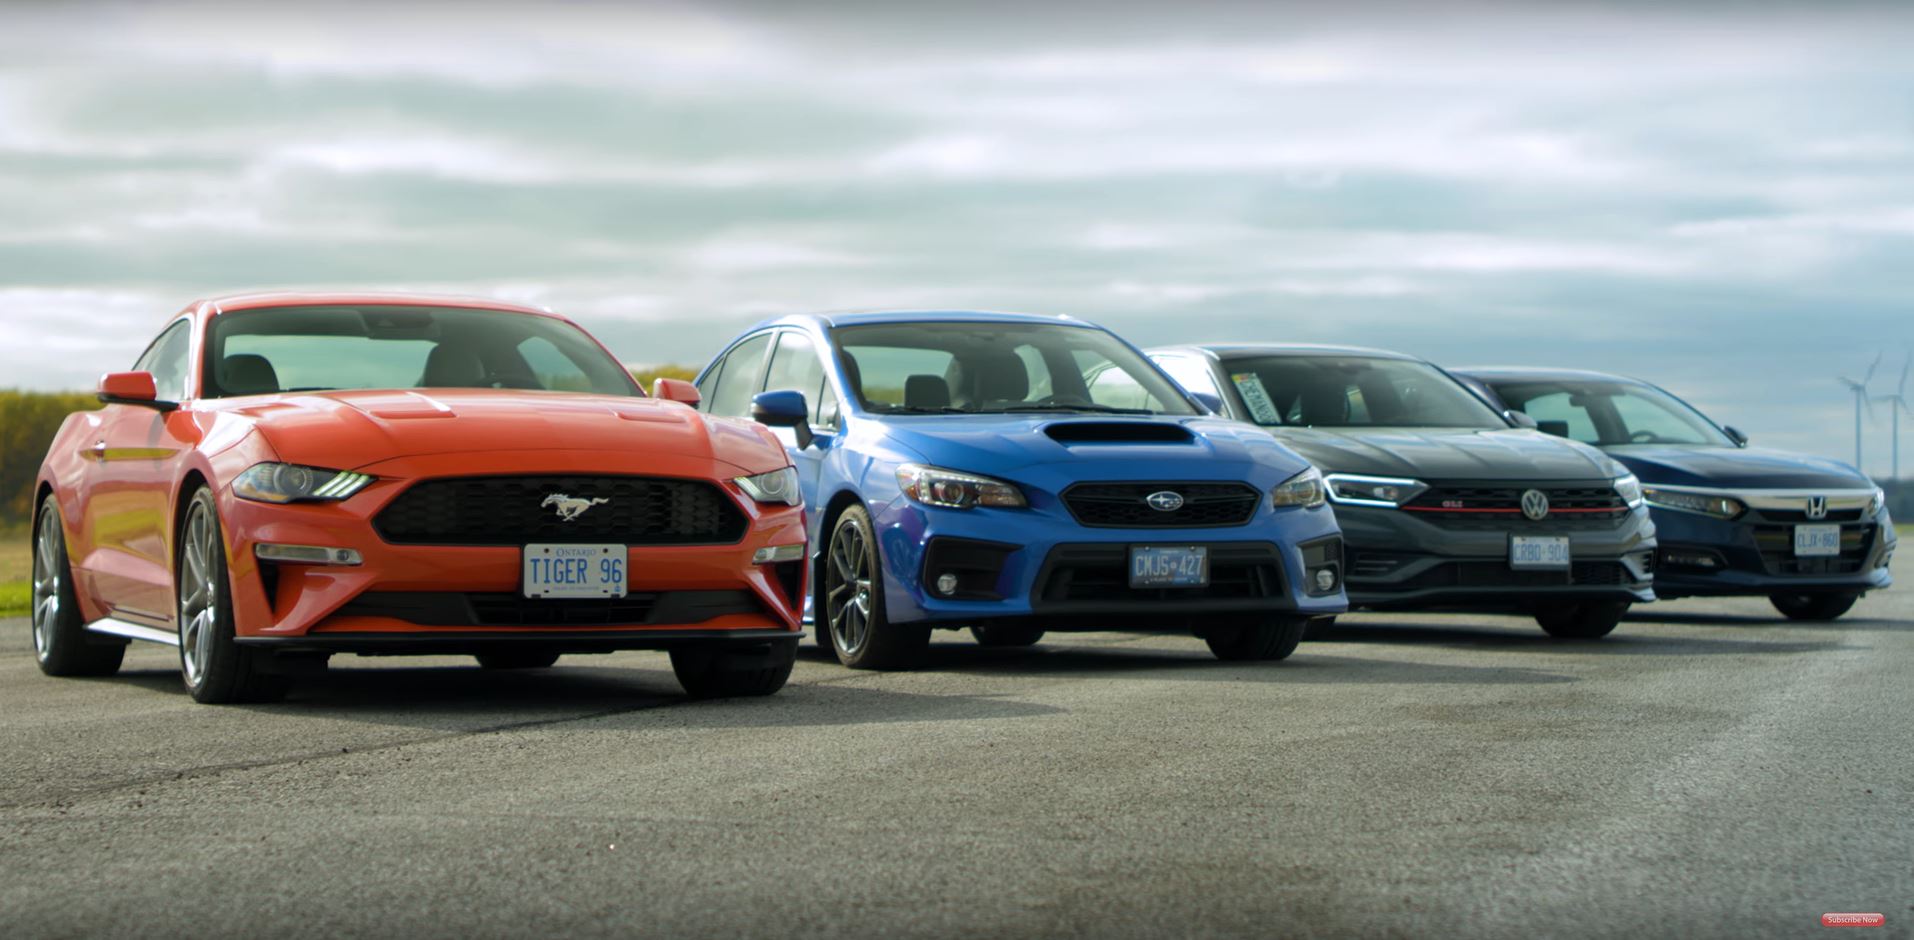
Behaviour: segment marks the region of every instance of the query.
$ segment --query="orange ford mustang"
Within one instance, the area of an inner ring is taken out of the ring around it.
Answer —
[[[690,695],[768,694],[782,687],[792,667],[806,580],[803,511],[790,458],[767,427],[700,414],[691,385],[664,379],[648,398],[611,354],[571,321],[537,310],[475,299],[278,293],[196,302],[170,321],[132,368],[101,379],[102,409],[68,416],[39,473],[33,534],[33,630],[40,667],[52,676],[114,673],[130,638],[177,645],[186,689],[200,702],[260,701],[283,695],[291,676],[322,667],[330,654],[472,654],[487,668],[549,667],[561,654],[663,648]]]

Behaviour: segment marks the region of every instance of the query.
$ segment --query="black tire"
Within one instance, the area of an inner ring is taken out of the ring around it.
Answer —
[[[1557,604],[1539,609],[1533,614],[1540,627],[1551,636],[1560,639],[1596,639],[1609,635],[1621,621],[1631,606],[1631,601],[1584,601]]]
[[[695,699],[770,695],[780,690],[786,683],[795,663],[797,639],[788,640],[778,640],[756,647],[697,646],[672,649],[669,654],[674,672],[684,691]]]
[[[881,670],[908,669],[921,663],[929,646],[929,626],[890,624],[885,613],[881,556],[869,515],[863,507],[853,505],[839,517],[825,546],[820,606],[825,617],[831,648],[840,663],[850,668]]]
[[[1308,626],[1308,619],[1299,617],[1279,617],[1263,623],[1225,625],[1210,628],[1203,636],[1211,651],[1218,659],[1226,661],[1272,661],[1285,659],[1296,650]]]
[[[986,647],[1026,647],[1036,645],[1045,634],[1044,630],[1037,627],[1010,624],[989,626],[971,627],[970,632],[979,644]]]
[[[127,641],[92,637],[87,633],[75,591],[57,501],[51,494],[40,505],[32,532],[33,553],[30,594],[33,639],[39,666],[45,675],[67,677],[113,675],[121,668]]]
[[[1326,639],[1335,632],[1336,616],[1314,618],[1308,621],[1303,638],[1306,642]]]
[[[1831,621],[1846,613],[1858,600],[1858,596],[1849,594],[1775,594],[1770,596],[1770,601],[1777,610],[1789,619],[1808,621]]]
[[[474,654],[480,667],[487,670],[516,670],[549,668],[557,662],[561,654],[555,651],[534,649],[528,650],[500,650]]]
[[[290,684],[288,677],[271,671],[270,653],[237,645],[225,543],[212,490],[201,486],[189,500],[177,531],[174,573],[182,680],[190,696],[202,704],[254,703],[276,701],[283,698]]]

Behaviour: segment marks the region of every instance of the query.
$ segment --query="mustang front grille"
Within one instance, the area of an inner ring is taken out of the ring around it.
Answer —
[[[605,543],[634,545],[729,544],[742,539],[748,524],[741,510],[720,488],[707,481],[645,477],[599,476],[492,476],[424,480],[412,486],[379,513],[374,526],[386,541],[398,544],[464,545],[517,545],[546,542]]]

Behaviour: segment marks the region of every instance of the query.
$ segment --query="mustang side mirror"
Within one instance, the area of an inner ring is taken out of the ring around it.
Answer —
[[[694,407],[701,402],[701,395],[693,383],[678,379],[661,377],[654,380],[652,394],[654,398],[682,403]]]
[[[1224,403],[1220,396],[1204,392],[1191,392],[1191,397],[1214,415],[1224,415]]]
[[[793,429],[799,449],[808,448],[814,439],[809,423],[809,408],[803,393],[790,390],[761,392],[752,398],[751,416],[753,420],[771,427],[788,427]]]
[[[1732,426],[1727,426],[1722,429],[1735,444],[1738,447],[1747,447],[1749,439],[1745,433]]]
[[[100,381],[97,397],[102,403],[123,404],[155,408],[160,411],[170,411],[179,407],[176,402],[158,400],[155,377],[149,372],[115,372],[104,374]]]
[[[1539,429],[1539,422],[1531,416],[1523,412],[1510,409],[1503,412],[1504,416],[1517,427],[1529,429]]]

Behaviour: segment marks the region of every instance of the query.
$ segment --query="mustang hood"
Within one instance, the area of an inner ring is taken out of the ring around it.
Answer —
[[[1078,462],[1114,463],[1187,459],[1204,461],[1203,466],[1226,473],[1225,467],[1264,463],[1289,475],[1306,469],[1307,463],[1264,431],[1249,425],[1214,418],[1165,416],[1021,414],[1005,415],[893,417],[885,422],[891,440],[927,463],[951,469],[996,475],[1033,465]]]
[[[1591,447],[1528,430],[1500,430],[1404,428],[1350,429],[1274,428],[1278,438],[1314,463],[1322,472],[1407,477],[1428,481],[1455,480],[1478,481],[1501,480],[1522,481],[1611,479],[1619,474],[1613,462]]]
[[[1848,489],[1871,488],[1873,483],[1848,464],[1835,460],[1766,449],[1748,448],[1655,445],[1645,444],[1608,447],[1609,454],[1635,472],[1644,483],[1760,489]]]
[[[764,472],[789,463],[775,436],[757,424],[711,418],[680,404],[654,399],[511,390],[432,390],[408,391],[344,391],[283,396],[261,402],[237,403],[236,412],[251,419],[282,461],[348,470],[391,458],[469,452],[547,450],[621,451],[709,458],[752,472]]]

